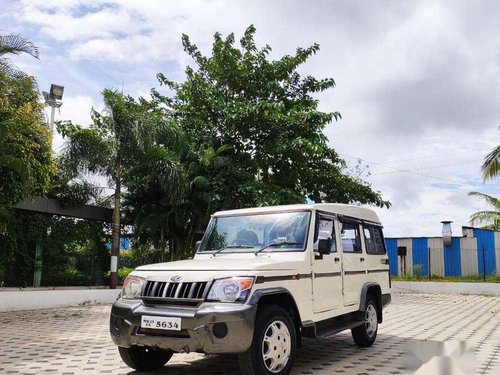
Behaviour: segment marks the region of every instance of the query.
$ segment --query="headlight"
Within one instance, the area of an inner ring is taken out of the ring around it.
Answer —
[[[125,280],[122,291],[122,298],[126,298],[130,299],[139,298],[141,293],[141,291],[145,281],[145,279],[141,277],[128,275]]]
[[[254,277],[232,277],[230,278],[218,279],[214,281],[207,298],[207,300],[214,301],[227,302],[244,301],[247,297],[253,285],[254,281]]]

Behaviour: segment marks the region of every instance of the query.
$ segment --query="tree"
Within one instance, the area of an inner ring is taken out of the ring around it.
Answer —
[[[496,230],[500,230],[500,199],[494,197],[483,193],[477,192],[470,192],[468,196],[474,196],[483,199],[491,206],[493,210],[481,211],[475,213],[470,217],[470,221],[471,225],[482,225],[484,228]]]
[[[307,48],[298,48],[294,55],[287,55],[272,62],[269,58],[271,47],[257,48],[254,41],[255,27],[249,26],[240,42],[240,48],[236,47],[233,33],[224,39],[219,33],[215,34],[211,56],[204,56],[185,34],[182,39],[184,49],[193,58],[196,68],[186,67],[186,81],[180,84],[170,81],[162,74],[158,75],[159,82],[175,92],[173,97],[165,96],[153,89],[153,96],[165,105],[191,144],[214,150],[227,145],[227,157],[230,162],[226,169],[224,181],[215,187],[211,209],[294,203],[304,203],[308,198],[317,202],[326,201],[353,203],[364,203],[387,207],[391,204],[386,201],[365,182],[346,174],[345,163],[329,145],[323,130],[329,123],[342,117],[339,112],[323,112],[318,110],[318,101],[313,95],[335,87],[335,82],[332,78],[320,79],[311,76],[301,77],[297,69],[320,50],[317,43]]]
[[[10,207],[29,195],[41,195],[48,191],[51,179],[55,172],[55,166],[51,158],[51,135],[45,123],[43,113],[43,107],[40,102],[35,80],[16,68],[6,56],[26,53],[38,59],[38,49],[34,44],[18,35],[0,36],[0,227],[4,226]]]
[[[9,55],[17,55],[23,53],[28,54],[38,59],[39,57],[39,51],[37,46],[27,39],[19,35],[10,35],[0,36],[0,73],[12,78],[25,78],[27,75],[23,72],[15,67],[6,56]],[[31,82],[35,85],[35,80]]]
[[[182,181],[182,173],[161,144],[155,144],[155,135],[160,130],[173,136],[175,132],[170,130],[170,124],[165,117],[163,112],[143,101],[138,102],[132,98],[106,88],[103,92],[104,103],[106,108],[102,114],[92,110],[93,123],[87,128],[83,128],[70,122],[58,123],[58,129],[69,141],[64,153],[67,165],[75,171],[86,173],[88,172],[108,177],[114,189],[113,204],[112,233],[112,247],[111,251],[112,261],[110,287],[115,289],[117,279],[116,270],[120,236],[122,187],[128,170],[140,168],[146,168],[152,172],[156,181],[167,190],[176,192],[184,188]]]
[[[157,172],[146,159],[137,164],[141,167],[130,170],[124,204],[127,214],[127,220],[134,223],[134,253],[137,258],[141,258],[141,262],[160,262],[185,258],[190,255],[194,240],[200,238],[198,231],[207,225],[209,217],[210,205],[214,198],[215,186],[221,182],[220,175],[224,172],[228,161],[224,154],[227,147],[221,147],[217,150],[209,149],[193,149],[181,138],[176,143],[171,143],[165,151],[172,155],[171,159],[176,159],[178,167],[182,169],[186,188],[176,195],[165,189],[165,184],[158,183],[156,176]],[[161,143],[162,137],[160,133],[157,140]]]
[[[500,146],[497,146],[486,156],[483,164],[481,170],[482,168],[483,177],[484,181],[490,180],[496,178],[500,173]]]
[[[34,78],[25,76],[16,78],[0,73],[0,224],[5,221],[9,208],[26,197],[45,194],[49,190],[51,180],[56,172],[56,166],[52,158],[51,149],[51,135],[48,127],[44,120],[43,107],[40,102],[38,92],[33,90]]]
[[[57,173],[52,180],[51,187],[47,194],[49,198],[57,199],[62,206],[67,207],[73,207],[81,205],[91,204],[101,206],[110,206],[105,204],[107,198],[102,195],[104,188],[96,186],[86,180],[84,175],[80,174],[63,155],[56,159],[57,167]]]
[[[478,192],[470,192],[468,196],[475,196],[485,200],[495,211],[479,211],[470,216],[470,224],[486,225],[484,227],[489,229],[500,230],[500,200],[492,196]],[[500,170],[500,146],[496,146],[491,152],[486,155],[484,162],[481,168],[484,182],[498,177]]]

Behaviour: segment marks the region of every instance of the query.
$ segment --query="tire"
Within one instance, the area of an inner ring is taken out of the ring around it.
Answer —
[[[245,352],[239,355],[239,362],[242,375],[288,375],[291,370],[297,347],[297,339],[295,327],[289,313],[281,307],[274,305],[270,305],[264,307],[258,311],[256,318],[253,340],[249,349]]]
[[[171,358],[174,352],[170,351],[157,351],[149,348],[138,346],[133,346],[129,348],[118,347],[119,353],[124,363],[135,370],[142,371],[149,371],[162,368]]]
[[[368,296],[366,303],[364,323],[361,325],[352,329],[351,330],[352,336],[355,343],[360,347],[367,347],[371,346],[374,342],[376,338],[378,330],[378,316],[377,307],[374,297]]]

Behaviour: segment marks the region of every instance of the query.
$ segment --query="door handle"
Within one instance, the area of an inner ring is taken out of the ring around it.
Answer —
[[[334,262],[339,262],[340,260],[340,258],[339,257],[335,257],[334,260]]]
[[[365,258],[361,257],[360,260],[362,262],[366,261],[365,260]]]

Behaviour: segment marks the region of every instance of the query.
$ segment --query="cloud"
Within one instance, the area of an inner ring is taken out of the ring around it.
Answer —
[[[146,34],[144,35],[136,35],[118,39],[93,39],[77,45],[70,50],[69,55],[72,60],[89,59],[104,61],[127,61],[128,64],[135,63],[140,63],[152,60],[157,61],[163,58],[174,59],[177,49],[169,48],[167,43],[166,46],[151,44],[151,36]],[[146,47],[147,53],[143,52]]]
[[[104,2],[97,6],[85,1],[62,1],[59,5],[59,1],[44,2],[46,1],[29,1],[22,1],[23,8],[22,12],[18,15],[18,19],[37,25],[43,33],[58,41],[79,41],[97,37],[111,37],[114,35],[119,34],[121,30],[128,34],[138,33],[142,30],[142,24],[139,19],[129,12],[116,6],[117,5],[110,2]]]
[[[51,2],[22,0],[22,10],[17,15],[17,19],[37,26],[43,34],[57,41],[68,42],[67,49],[69,56],[74,59],[96,59],[106,61],[137,62],[164,59],[175,59],[180,48],[180,33],[188,31],[198,36],[205,36],[207,23],[214,32],[218,29],[214,26],[220,21],[220,17],[230,19],[231,4],[223,1],[193,1],[189,2],[159,1],[138,2],[134,1],[105,1],[98,4],[88,1],[69,0],[58,4],[57,0]]]

